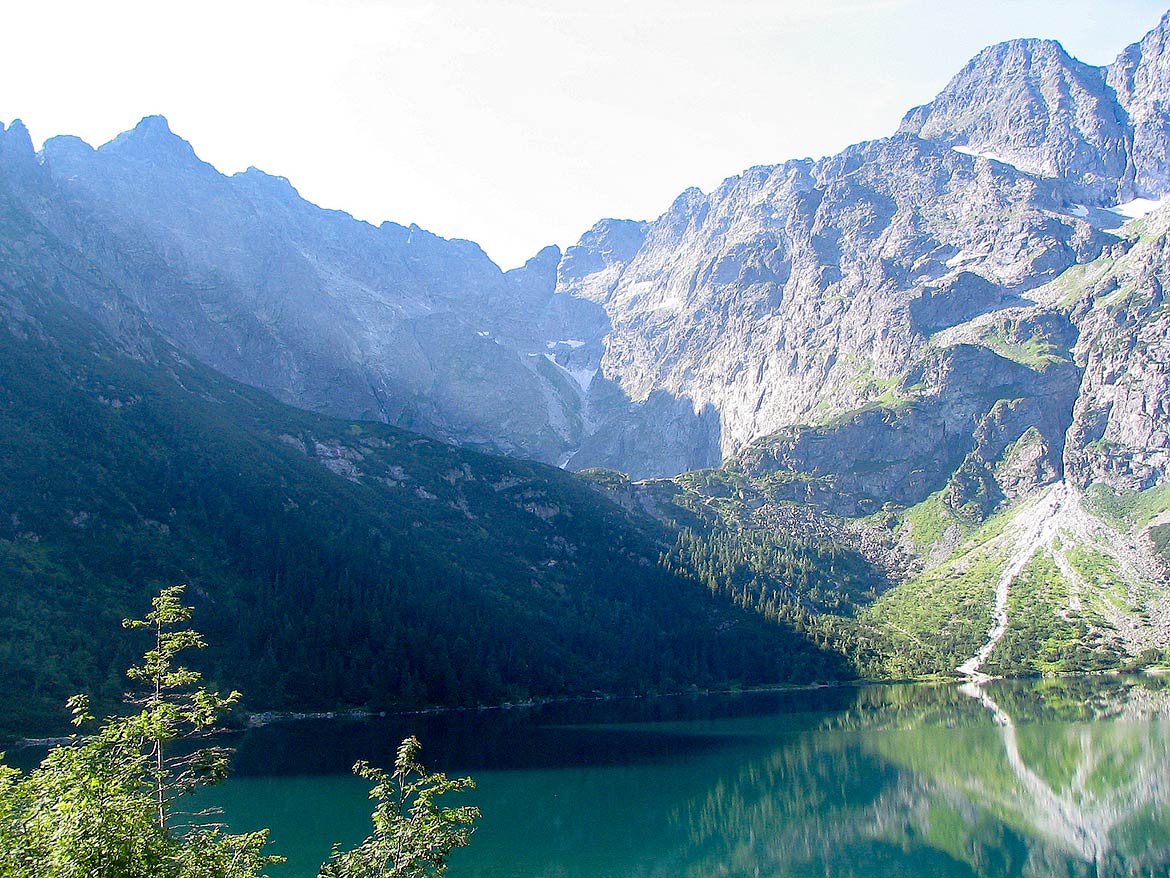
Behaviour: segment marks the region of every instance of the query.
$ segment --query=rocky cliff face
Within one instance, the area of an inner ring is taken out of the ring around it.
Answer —
[[[1050,300],[1070,306],[1081,330],[1073,354],[1084,369],[1065,455],[1065,467],[1069,477],[1083,486],[1102,481],[1117,489],[1143,490],[1165,482],[1170,472],[1170,314],[1163,293],[1170,280],[1170,211],[1163,209],[1147,217],[1130,249],[1115,257],[1109,255],[1073,273],[1045,291]]]
[[[1128,194],[1133,181],[1130,149],[1131,133],[1114,91],[1106,83],[1107,71],[1072,59],[1056,41],[1017,40],[990,47],[978,54],[930,104],[910,110],[898,130],[1014,166],[1030,174],[1062,180],[1068,192],[1079,200],[1100,205],[1118,204],[1119,188]]]
[[[1087,204],[1105,207],[1140,197],[1158,197],[1170,191],[1170,125],[1166,113],[1170,81],[1170,59],[1167,54],[1170,17],[1166,17],[1140,42],[1127,47],[1109,67],[1092,67],[1070,57],[1057,42],[1041,40],[1018,40],[993,46],[978,54],[931,103],[908,112],[899,130],[1014,165],[1031,174],[1060,180],[1065,193]]]
[[[824,158],[749,169],[709,193],[688,189],[654,222],[602,220],[563,255],[548,247],[521,269],[501,273],[474,244],[391,223],[375,227],[306,203],[286,180],[254,170],[223,177],[155,116],[96,151],[75,138],[53,138],[36,157],[22,126],[0,135],[0,160],[12,192],[57,236],[91,256],[125,293],[119,320],[142,320],[193,357],[306,409],[391,422],[443,439],[579,468],[608,465],[640,476],[665,475],[734,459],[746,470],[788,474],[794,495],[833,497],[833,509],[861,511],[889,501],[908,504],[945,487],[955,503],[985,509],[1073,469],[1145,484],[1163,477],[1157,316],[1144,306],[1123,313],[1039,292],[1074,267],[1148,251],[1147,277],[1158,282],[1161,255],[1134,244],[1123,223],[1170,189],[1168,18],[1106,68],[1085,65],[1048,40],[1016,40],[981,51],[930,104],[910,110],[897,133]],[[1145,444],[1122,464],[1092,456],[1123,432],[1136,450],[1141,429]],[[1115,352],[1117,334],[1131,333],[1133,354]]]
[[[1167,95],[1170,90],[1170,54],[1167,50],[1167,41],[1170,36],[1170,12],[1143,40],[1128,47],[1107,70],[1107,83],[1116,93],[1118,102],[1124,111],[1132,137],[1131,154],[1137,194],[1164,195],[1170,188],[1167,183],[1170,177],[1170,120],[1167,116]]]
[[[598,370],[609,319],[596,304],[554,291],[559,249],[547,247],[521,268],[502,273],[473,242],[442,239],[417,227],[386,223],[376,228],[339,212],[322,210],[303,200],[286,180],[253,169],[227,178],[202,160],[160,117],[151,117],[96,151],[75,137],[53,137],[38,157],[20,123],[0,132],[0,153],[8,189],[47,229],[115,281],[132,313],[186,353],[229,375],[301,407],[334,415],[383,421],[468,446],[559,464],[585,447],[585,458],[602,465],[631,465],[639,475],[661,475],[718,462],[717,427],[685,403],[664,396],[657,405],[634,404]],[[100,316],[111,302],[90,295],[84,306]],[[653,449],[640,457],[629,452],[633,445]]]
[[[1019,40],[988,48],[975,57],[930,104],[911,110],[893,137],[851,147],[835,157],[749,169],[709,194],[688,190],[659,219],[647,225],[601,223],[566,252],[559,271],[560,290],[602,304],[612,322],[602,368],[636,400],[663,389],[719,412],[722,452],[735,468],[784,478],[792,498],[814,499],[848,515],[871,510],[888,501],[910,505],[945,487],[952,504],[988,511],[998,503],[1062,476],[1066,459],[1081,473],[1085,438],[1104,429],[1100,393],[1111,394],[1112,430],[1139,421],[1152,448],[1136,456],[1151,463],[1137,485],[1163,478],[1159,379],[1155,377],[1160,327],[1151,313],[1123,315],[1134,336],[1123,361],[1104,351],[1119,344],[1101,309],[1080,307],[1036,291],[1084,263],[1115,259],[1133,246],[1125,221],[1152,208],[1170,187],[1164,159],[1170,78],[1164,56],[1170,17],[1158,27],[1106,69],[1085,65],[1048,40]]]
[[[304,202],[287,182],[252,169],[233,177],[221,176],[155,116],[97,151],[72,138],[54,138],[44,146],[43,167],[60,197],[76,208],[72,216],[55,218],[56,228],[78,242],[100,227],[109,246],[85,248],[99,261],[121,270],[115,276],[153,325],[187,352],[235,378],[263,388],[296,405],[328,413],[386,421],[464,443],[494,447],[522,456],[553,458],[581,433],[580,391],[543,357],[547,342],[563,338],[562,324],[588,304],[553,300],[549,282],[560,253],[548,249],[516,272],[501,273],[474,243],[441,239],[420,229],[387,223],[377,228]],[[591,308],[576,322],[604,326],[605,315]]]
[[[753,169],[708,195],[687,192],[648,230],[636,254],[620,267],[589,238],[567,252],[561,267],[561,290],[596,300],[607,309],[612,326],[602,367],[635,399],[662,388],[720,412],[723,453],[730,456],[780,429],[799,436],[832,435],[833,461],[815,459],[812,446],[789,461],[797,471],[843,473],[850,455],[872,472],[875,436],[896,424],[888,442],[901,464],[882,478],[857,484],[862,494],[901,501],[906,483],[935,491],[967,452],[977,427],[996,405],[1060,390],[1054,402],[1065,414],[1045,422],[1050,448],[1060,449],[1076,383],[1065,370],[1059,379],[994,352],[948,353],[933,337],[979,315],[1026,303],[1028,290],[1107,250],[1116,238],[1070,209],[1055,183],[909,135],[857,146],[830,159]],[[914,461],[901,432],[929,446],[932,462]],[[940,447],[937,434],[944,429],[949,439]]]
[[[813,503],[843,516],[865,515],[879,510],[886,502],[911,507],[945,486],[950,504],[982,516],[1003,501],[1051,481],[1060,473],[1064,435],[1069,426],[1080,377],[1074,363],[1062,357],[1039,364],[1020,363],[980,344],[957,343],[927,351],[916,369],[898,385],[901,398],[891,405],[867,407],[820,425],[791,427],[751,444],[727,465],[754,477],[781,477],[786,483],[778,495],[794,500]],[[1036,323],[1016,323],[1007,332],[1037,332]]]

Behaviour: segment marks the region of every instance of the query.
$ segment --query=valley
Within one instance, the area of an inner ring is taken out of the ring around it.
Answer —
[[[162,584],[188,582],[211,643],[203,672],[246,690],[249,710],[401,709],[870,679],[964,678],[1150,668],[1170,662],[1170,316],[1164,293],[1170,279],[1170,124],[1170,17],[1103,68],[1081,63],[1052,40],[1015,40],[980,51],[931,103],[909,110],[897,131],[828,156],[749,168],[708,192],[685,190],[654,220],[601,219],[566,250],[546,246],[520,268],[502,272],[476,244],[389,221],[375,226],[305,201],[287,179],[254,169],[224,176],[156,115],[97,149],[73,136],[51,137],[39,151],[20,121],[0,128],[0,591],[0,715],[6,735],[61,728],[63,698],[79,690],[116,705],[128,649],[109,634]]]

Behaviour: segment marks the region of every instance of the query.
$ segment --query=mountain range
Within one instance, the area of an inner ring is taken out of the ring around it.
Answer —
[[[602,219],[563,253],[551,246],[504,273],[475,244],[388,222],[376,227],[307,203],[287,180],[253,169],[225,177],[155,115],[97,149],[72,136],[50,138],[38,153],[21,122],[0,129],[0,318],[10,366],[3,411],[9,424],[0,525],[16,605],[46,606],[29,569],[50,569],[61,590],[84,565],[87,521],[136,479],[165,514],[126,504],[125,568],[148,578],[208,579],[230,569],[231,605],[294,606],[274,591],[278,565],[258,569],[241,549],[255,512],[228,503],[181,537],[199,547],[145,572],[160,540],[181,536],[167,516],[184,514],[150,467],[97,465],[106,441],[150,447],[157,458],[200,459],[202,445],[265,455],[266,464],[219,480],[283,479],[293,448],[315,476],[279,503],[315,508],[314,493],[372,489],[373,517],[429,503],[452,517],[432,554],[395,556],[422,577],[457,569],[466,589],[456,604],[498,601],[494,632],[540,617],[525,630],[563,633],[565,607],[545,606],[523,588],[548,589],[549,543],[528,545],[523,523],[573,522],[547,540],[591,546],[590,562],[555,588],[575,607],[594,604],[598,565],[623,564],[614,581],[699,582],[641,603],[623,586],[611,596],[660,638],[656,672],[640,678],[604,626],[585,629],[552,677],[503,675],[462,687],[472,700],[603,689],[719,681],[1062,670],[1160,662],[1170,645],[1166,560],[1170,531],[1170,316],[1164,300],[1170,227],[1170,14],[1106,68],[1080,63],[1053,40],[1015,40],[980,51],[929,104],[909,110],[896,132],[828,157],[750,168],[708,193],[687,189],[654,221]],[[401,673],[319,688],[337,703],[366,703],[374,691],[450,703],[459,685],[426,686]],[[497,483],[538,485],[511,505],[528,516],[506,522],[475,505],[465,473],[487,466]],[[716,647],[729,620],[817,656],[803,673],[763,651]],[[153,418],[126,428],[125,415],[152,397],[185,414],[182,445]],[[262,645],[221,617],[227,668],[254,662]],[[466,546],[473,537],[515,559],[516,568],[487,579]],[[708,621],[704,657],[670,658],[687,619]],[[420,644],[453,619],[430,608],[411,623]],[[307,662],[300,627],[268,662]],[[417,446],[442,459],[423,479],[400,455]],[[580,656],[601,654],[627,670],[607,677],[584,672]],[[100,427],[111,414],[125,428],[76,450],[87,423]],[[110,555],[97,575],[121,581],[120,601],[137,593]],[[627,557],[602,551],[617,532],[643,547]],[[78,395],[79,412],[62,423],[44,415]],[[574,537],[587,504],[599,543]],[[488,637],[496,676],[515,657]],[[53,476],[57,460],[71,460],[80,487]],[[45,682],[46,694],[82,680],[64,673]],[[329,537],[324,518],[309,526],[308,546]],[[272,704],[311,702],[291,685]],[[304,584],[297,601],[322,601],[321,585]],[[393,611],[384,616],[363,638],[386,637]],[[337,499],[333,513],[346,519],[361,502]],[[0,666],[17,676],[28,671],[12,654]],[[65,655],[62,641],[32,650]]]

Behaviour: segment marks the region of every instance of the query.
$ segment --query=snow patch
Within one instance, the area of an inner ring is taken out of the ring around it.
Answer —
[[[569,373],[581,388],[583,391],[587,391],[598,372],[598,369],[589,370],[570,370]]]
[[[574,349],[584,346],[586,342],[582,340],[574,339],[562,339],[564,340],[550,341],[546,343],[546,347],[551,350],[560,345],[566,345]]]
[[[478,337],[485,338],[490,337],[490,332],[485,330],[481,330],[476,333]]]
[[[1082,204],[1073,204],[1071,207],[1070,212],[1073,216],[1084,219],[1089,216],[1088,208]]]
[[[546,353],[543,356],[561,371],[571,377],[574,381],[583,391],[587,391],[598,371],[596,368],[592,369],[574,370],[568,369],[558,363],[553,355]]]
[[[1021,170],[1015,163],[992,151],[977,151],[965,145],[951,147],[957,152],[966,155],[998,162],[1012,167]]]
[[[680,297],[674,296],[665,299],[651,306],[651,310],[656,311],[662,311],[666,310],[677,311],[681,311],[683,307],[684,303]]]
[[[1137,198],[1128,202],[1106,209],[1114,213],[1129,219],[1135,219],[1143,217],[1149,213],[1165,204],[1166,199],[1157,199]]]

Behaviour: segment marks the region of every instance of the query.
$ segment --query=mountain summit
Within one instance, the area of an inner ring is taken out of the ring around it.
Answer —
[[[1132,136],[1126,114],[1106,80],[1108,70],[1087,65],[1069,56],[1058,42],[1029,39],[1003,43],[981,51],[931,103],[909,111],[898,130],[1011,165],[1029,174],[1062,180],[1072,198],[1104,207],[1129,200],[1133,186]]]

